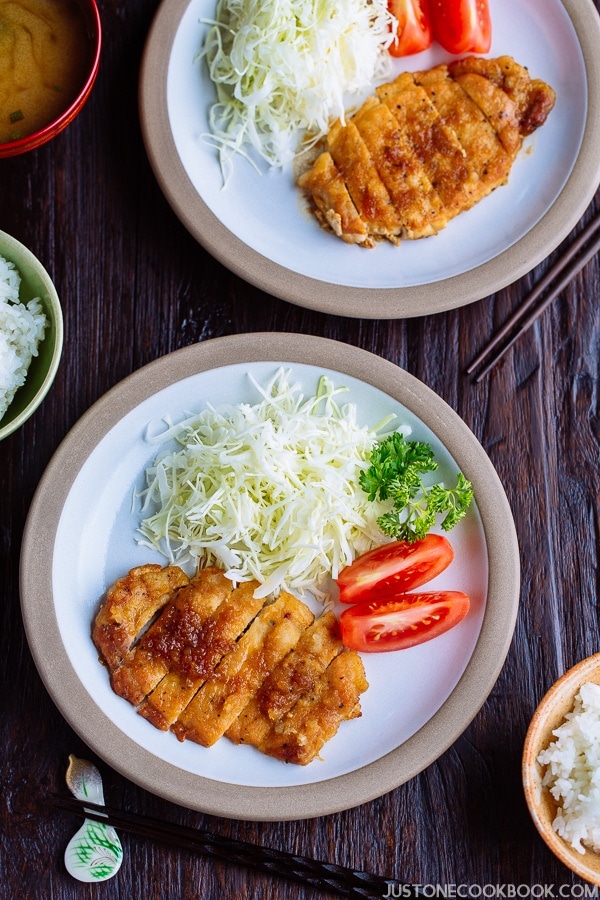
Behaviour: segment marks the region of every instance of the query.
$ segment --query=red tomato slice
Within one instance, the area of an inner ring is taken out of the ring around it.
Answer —
[[[450,542],[441,535],[429,534],[425,538],[411,543],[403,541],[389,543],[360,555],[351,565],[342,570],[337,580],[341,603],[353,603],[395,596],[400,593],[414,589],[431,580],[441,572],[452,562],[454,555]]]
[[[432,36],[428,5],[429,0],[388,0],[388,8],[398,22],[395,39],[388,49],[392,56],[398,57],[415,54],[428,48],[432,42]]]
[[[379,652],[405,649],[427,641],[444,633],[459,623],[468,613],[470,602],[466,594],[456,591],[402,594],[384,601],[374,601],[357,604],[345,610],[340,617],[340,622],[342,641],[347,648],[364,652]]]
[[[472,53],[487,53],[491,45],[491,21],[488,0],[430,0],[430,9],[431,25],[434,37],[444,49],[453,54]]]

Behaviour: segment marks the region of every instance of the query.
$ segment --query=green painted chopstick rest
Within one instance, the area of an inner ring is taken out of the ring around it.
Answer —
[[[64,859],[67,871],[77,880],[90,883],[104,881],[114,876],[120,868],[123,857],[123,851],[118,835],[112,826],[87,819],[66,846]],[[78,800],[104,805],[102,781],[98,769],[90,762],[70,755],[66,778],[67,787]]]

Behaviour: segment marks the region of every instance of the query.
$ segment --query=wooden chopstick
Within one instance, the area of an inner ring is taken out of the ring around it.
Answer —
[[[525,297],[514,312],[477,356],[472,361],[466,369],[466,374],[471,374],[485,361],[484,366],[477,374],[473,381],[480,382],[522,335],[537,319],[578,273],[600,250],[600,213],[599,211],[572,243],[551,267],[546,274]],[[541,303],[534,305],[549,287],[550,290]],[[505,343],[488,359],[490,353],[506,339]],[[516,331],[510,335],[515,327]]]
[[[55,809],[71,813],[112,826],[116,829],[154,840],[177,848],[200,853],[232,863],[255,868],[270,874],[343,896],[355,898],[380,898],[386,896],[419,897],[422,892],[415,886],[402,884],[393,879],[249,843],[184,826],[109,807],[75,799],[52,795],[51,802]]]

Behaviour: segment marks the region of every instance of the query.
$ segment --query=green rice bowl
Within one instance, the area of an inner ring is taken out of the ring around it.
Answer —
[[[0,423],[18,390],[24,385],[32,358],[38,355],[39,344],[43,339],[48,322],[39,297],[34,298],[25,304],[20,301],[21,276],[13,263],[0,255]]]
[[[51,277],[39,259],[22,243],[7,233],[0,230],[0,441],[17,431],[33,415],[45,398],[53,383],[59,367],[63,344],[63,318],[60,300]]]

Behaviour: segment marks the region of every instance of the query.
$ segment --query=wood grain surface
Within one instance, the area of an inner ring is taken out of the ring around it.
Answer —
[[[475,386],[463,373],[467,364],[548,265],[547,261],[511,287],[457,311],[403,321],[351,319],[307,311],[259,292],[212,259],[182,227],[162,195],[145,156],[137,116],[137,76],[144,42],[157,0],[100,0],[105,45],[99,77],[90,100],[76,122],[46,147],[17,158],[0,160],[0,227],[24,243],[42,260],[56,283],[65,316],[65,346],[58,377],[47,399],[25,426],[0,444],[1,551],[0,658],[0,898],[78,898],[303,898],[328,897],[323,892],[124,835],[125,860],[117,877],[101,885],[86,886],[74,881],[63,868],[63,848],[80,823],[49,808],[48,793],[62,790],[69,753],[96,761],[103,775],[107,802],[164,819],[425,885],[462,885],[479,897],[484,886],[521,885],[521,897],[537,885],[550,886],[556,896],[585,896],[585,886],[549,853],[529,819],[521,787],[520,764],[525,731],[535,707],[550,684],[571,665],[600,648],[598,601],[600,537],[600,266],[594,259],[486,380]],[[178,807],[144,791],[103,765],[66,724],[45,691],[27,647],[19,606],[19,553],[22,532],[35,487],[61,439],[93,402],[129,373],[169,351],[217,336],[258,330],[300,332],[341,340],[381,355],[409,371],[443,397],[475,432],[499,473],[514,513],[522,561],[521,605],[511,650],[492,694],[466,732],[437,762],[407,784],[367,805],[317,820],[265,824],[212,818]]]

